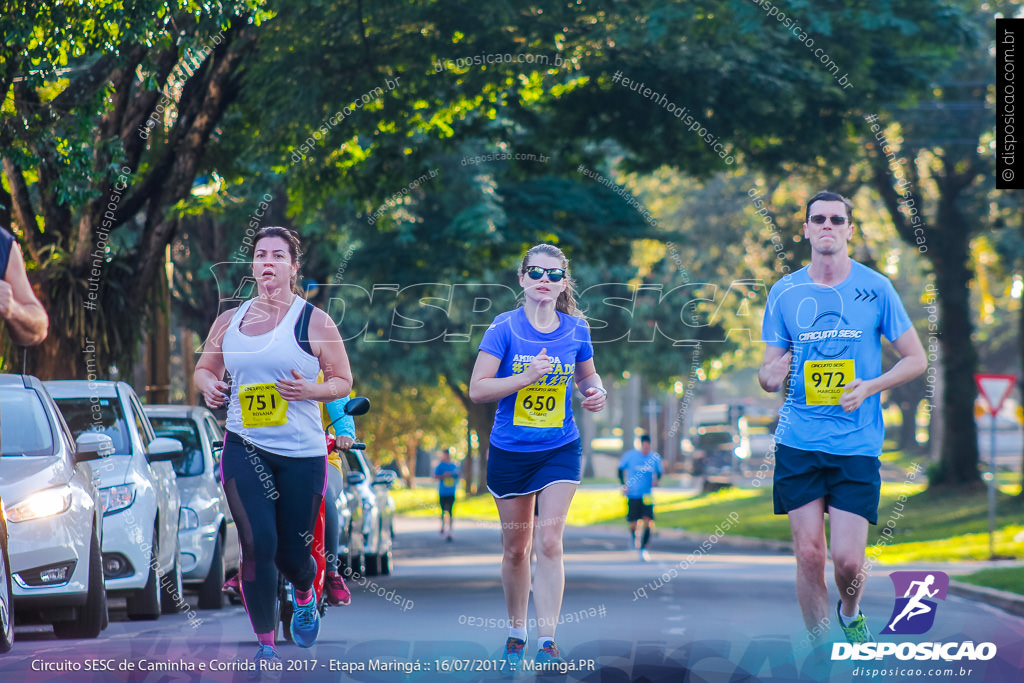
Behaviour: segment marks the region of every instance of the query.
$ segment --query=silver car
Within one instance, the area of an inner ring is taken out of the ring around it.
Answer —
[[[5,561],[13,581],[10,591],[5,577],[2,619],[7,622],[13,604],[19,624],[40,623],[52,624],[57,637],[96,638],[106,625],[108,616],[101,555],[102,511],[100,496],[94,481],[102,457],[114,451],[110,437],[97,434],[83,434],[76,444],[56,405],[37,377],[5,374],[0,375],[0,403],[2,414],[0,445],[0,495],[3,499],[10,545],[5,544]]]
[[[206,408],[181,405],[148,405],[144,408],[157,435],[177,439],[183,444],[183,458],[174,462],[181,498],[181,508],[179,533],[180,551],[179,558],[183,582],[199,590],[199,609],[218,609],[224,605],[223,584],[226,572],[239,568],[239,549],[236,527],[228,506],[220,480],[220,460],[224,435],[213,414]]]
[[[3,514],[3,501],[0,497],[0,654],[7,652],[13,647],[14,635],[11,572],[8,551],[8,533],[6,520]]]
[[[178,611],[183,604],[178,539],[180,498],[175,474],[170,461],[182,456],[181,442],[156,436],[133,389],[126,382],[73,380],[57,380],[44,383],[58,405],[73,434],[104,433],[112,439],[115,451],[98,467],[103,508],[103,563],[106,589],[110,596],[127,597],[127,612],[130,619],[151,620],[159,618],[160,614]]]

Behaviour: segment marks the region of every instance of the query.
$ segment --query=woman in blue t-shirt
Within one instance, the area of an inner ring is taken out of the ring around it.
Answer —
[[[519,283],[523,290],[522,307],[498,315],[483,337],[468,390],[474,403],[499,402],[490,441],[487,471],[488,488],[495,499],[501,521],[503,545],[502,580],[511,627],[503,655],[512,671],[520,668],[527,639],[526,620],[531,583],[530,560],[534,525],[538,526],[537,566],[532,585],[538,625],[538,665],[563,663],[553,638],[560,611],[564,588],[562,538],[567,512],[581,475],[581,443],[572,412],[572,389],[575,382],[584,396],[582,407],[596,413],[604,408],[606,392],[595,369],[589,327],[578,310],[567,260],[559,248],[543,243],[528,250],[519,267]]]

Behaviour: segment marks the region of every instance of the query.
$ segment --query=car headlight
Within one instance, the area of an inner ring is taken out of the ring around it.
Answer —
[[[179,514],[179,529],[184,530],[195,529],[199,527],[199,521],[197,513],[190,508],[185,507],[181,507]]]
[[[48,489],[34,493],[24,500],[5,510],[8,521],[17,523],[61,514],[69,509],[71,504],[72,494],[70,487],[65,485],[61,487]]]
[[[135,488],[134,484],[127,484],[103,488],[99,490],[101,495],[103,511],[104,515],[110,514],[129,507],[133,504],[135,496]]]

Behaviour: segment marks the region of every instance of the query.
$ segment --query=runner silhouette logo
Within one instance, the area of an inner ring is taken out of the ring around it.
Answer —
[[[895,605],[887,626],[880,632],[884,634],[918,635],[926,633],[933,626],[937,605],[936,600],[945,600],[949,583],[948,575],[939,571],[898,571],[890,573],[890,577],[893,582],[896,596]]]

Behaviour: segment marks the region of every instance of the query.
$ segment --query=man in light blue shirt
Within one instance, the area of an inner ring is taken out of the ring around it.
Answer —
[[[641,561],[648,561],[646,549],[654,524],[654,516],[652,487],[658,485],[664,471],[660,454],[652,451],[649,434],[640,436],[640,449],[631,449],[623,454],[619,463],[618,476],[628,503],[627,520],[629,522],[634,545],[638,550]],[[638,535],[638,527],[643,523],[642,537]]]
[[[438,480],[439,503],[441,508],[441,535],[445,535],[445,513],[448,517],[448,523],[446,541],[451,542],[453,538],[452,533],[453,509],[459,475],[459,466],[452,461],[450,452],[454,449],[450,448],[442,453],[442,458],[436,467],[434,473],[434,478]]]
[[[851,644],[873,640],[859,605],[864,579],[865,551],[869,524],[876,524],[880,489],[879,461],[884,433],[879,393],[913,379],[925,370],[927,362],[923,347],[890,281],[885,276],[850,259],[847,245],[853,234],[852,203],[841,195],[823,191],[808,201],[803,233],[811,248],[811,265],[784,277],[772,287],[766,304],[762,336],[766,349],[758,380],[765,391],[778,392],[789,378],[786,400],[780,411],[776,439],[773,497],[776,513],[789,515],[797,564],[797,595],[811,642],[827,642],[830,609],[825,574],[827,548],[831,549],[836,583],[841,595],[835,611],[842,631]],[[901,359],[886,372],[882,372],[881,336],[887,337]],[[831,541],[826,544],[824,518],[829,513]]]

